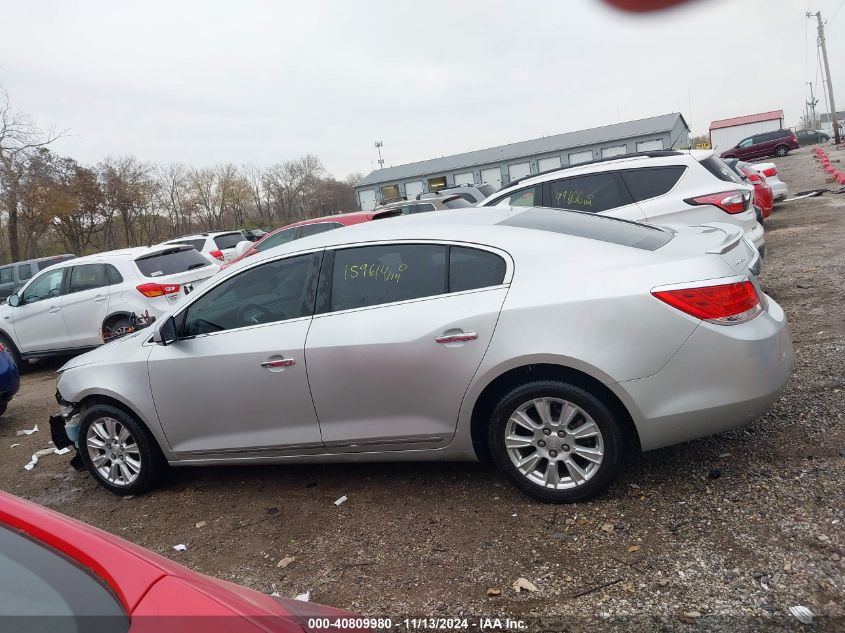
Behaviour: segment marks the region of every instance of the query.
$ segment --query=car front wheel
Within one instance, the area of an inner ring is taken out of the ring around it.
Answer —
[[[83,413],[79,431],[79,451],[83,461],[91,475],[104,487],[114,493],[122,495],[134,495],[148,490],[166,467],[166,463],[151,435],[133,416],[114,406],[98,404],[91,407]]]
[[[604,492],[610,485],[618,472],[623,450],[619,424],[611,410],[596,396],[581,387],[560,381],[546,380],[524,384],[505,395],[494,410],[488,438],[493,459],[498,467],[516,486],[529,495],[544,502],[564,503],[588,500]]]

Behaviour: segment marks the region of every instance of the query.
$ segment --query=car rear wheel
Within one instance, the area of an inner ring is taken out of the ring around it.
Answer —
[[[781,145],[776,148],[775,153],[776,157],[783,157],[787,155],[789,150],[787,146]]]
[[[129,318],[125,316],[120,316],[109,319],[104,323],[102,331],[102,337],[105,344],[113,340],[134,332],[134,327],[131,323]]]
[[[598,397],[581,387],[560,381],[546,380],[524,384],[505,395],[494,410],[488,438],[493,459],[497,466],[516,486],[529,495],[544,502],[565,503],[588,500],[604,492],[618,473],[623,451],[620,427],[613,413]]]
[[[166,463],[155,441],[149,433],[133,416],[114,406],[98,404],[87,409],[83,414],[79,431],[79,451],[83,461],[91,475],[104,487],[114,493],[122,495],[135,495],[150,489],[166,468]]]

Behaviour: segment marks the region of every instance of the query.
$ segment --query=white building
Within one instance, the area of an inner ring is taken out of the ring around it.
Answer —
[[[710,124],[709,133],[711,146],[718,154],[734,147],[742,140],[752,135],[782,129],[784,116],[783,110],[779,110],[714,121]]]
[[[818,130],[827,134],[832,138],[834,137],[829,113],[822,113],[819,117],[819,125]],[[845,128],[845,111],[837,111],[836,116],[839,125],[840,135],[842,135]]]

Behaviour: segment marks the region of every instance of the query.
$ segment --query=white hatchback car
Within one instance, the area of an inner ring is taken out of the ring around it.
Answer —
[[[140,315],[146,312],[155,317],[161,316],[187,294],[217,272],[220,267],[210,262],[190,246],[173,245],[123,249],[69,260],[47,268],[32,279],[0,307],[0,342],[10,351],[19,367],[24,368],[26,359],[55,355],[74,354],[89,350],[112,338],[125,334],[131,326],[133,314]]]
[[[246,236],[240,231],[225,231],[223,232],[213,232],[184,236],[163,242],[168,245],[177,244],[184,244],[192,247],[214,263],[221,262],[228,262],[237,256],[235,248],[238,243],[247,240]]]
[[[560,168],[514,181],[482,202],[479,206],[538,206],[590,212],[633,221],[672,226],[693,226],[714,222],[734,224],[743,229],[744,237],[764,256],[765,246],[763,227],[757,220],[753,205],[753,188],[745,183],[709,150],[677,151],[669,150],[633,154]]]

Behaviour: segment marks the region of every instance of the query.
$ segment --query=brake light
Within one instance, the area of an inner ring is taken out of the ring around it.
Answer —
[[[744,212],[748,207],[751,195],[748,191],[735,190],[705,195],[694,198],[685,199],[685,202],[692,205],[712,205],[716,206],[728,214],[736,214]]]
[[[750,182],[762,182],[762,178],[756,173],[751,173],[747,175],[747,177]]]
[[[674,290],[652,291],[653,296],[673,307],[694,317],[723,325],[732,325],[747,322],[762,312],[763,308],[755,287],[750,281],[732,283],[719,285],[695,287]]]
[[[4,352],[6,348],[5,347],[1,342],[0,344],[0,353]]]
[[[145,284],[139,285],[135,288],[142,294],[147,297],[150,298],[168,295],[180,292],[180,284],[167,284],[147,283]]]
[[[767,177],[772,177],[778,174],[776,167],[771,167],[762,171],[763,175]]]
[[[212,257],[221,261],[225,260],[221,250],[213,250],[208,253],[212,256]]]

